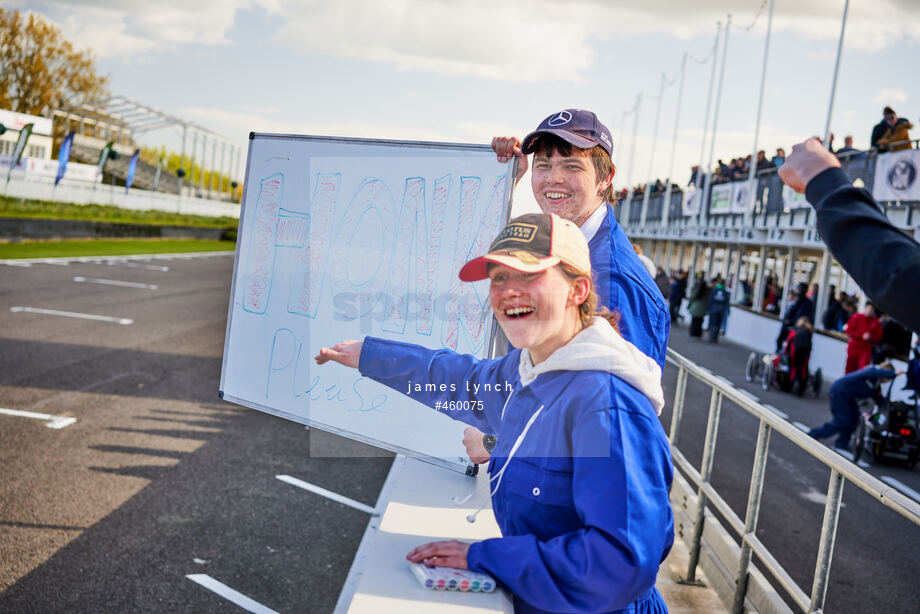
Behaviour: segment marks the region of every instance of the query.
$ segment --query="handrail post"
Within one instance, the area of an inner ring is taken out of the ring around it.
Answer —
[[[672,447],[676,447],[680,429],[685,401],[685,395],[688,371],[685,367],[681,366],[679,368],[675,394],[674,405],[672,411],[672,417],[669,432],[669,443]]]
[[[820,611],[824,610],[829,575],[835,541],[844,481],[844,477],[836,469],[832,469],[830,479],[815,570],[811,598],[810,612]]]
[[[717,388],[713,388],[712,392],[700,473],[700,483],[697,499],[697,509],[687,574],[684,583],[697,583],[696,577],[696,569],[700,559],[701,549],[701,544],[707,499],[704,489],[705,485],[709,483],[717,437],[723,395]]]
[[[738,570],[736,577],[736,585],[732,610],[733,614],[742,614],[748,581],[748,569],[751,561],[752,549],[749,539],[755,532],[758,522],[769,444],[772,428],[761,419],[759,428],[745,518],[745,533],[742,537],[741,551]]]

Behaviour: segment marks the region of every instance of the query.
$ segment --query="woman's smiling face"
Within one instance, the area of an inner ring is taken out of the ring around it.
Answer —
[[[489,271],[490,285],[490,303],[496,318],[512,345],[518,348],[529,348],[534,364],[540,362],[571,339],[582,328],[578,314],[579,290],[581,285],[587,285],[587,280],[573,282],[558,266],[536,273],[524,273],[500,264],[492,264]]]

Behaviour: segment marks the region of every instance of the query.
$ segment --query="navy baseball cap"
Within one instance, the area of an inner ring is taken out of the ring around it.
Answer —
[[[537,129],[526,136],[523,141],[522,151],[525,155],[533,152],[533,146],[538,135],[542,133],[552,134],[581,149],[589,149],[595,146],[599,145],[605,149],[609,155],[613,155],[612,137],[608,128],[597,118],[596,114],[590,111],[577,109],[565,109],[548,117],[541,122]]]

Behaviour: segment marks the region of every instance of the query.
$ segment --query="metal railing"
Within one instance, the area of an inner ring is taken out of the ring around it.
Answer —
[[[820,444],[775,413],[716,376],[669,348],[666,361],[679,368],[669,436],[674,463],[697,488],[697,504],[686,580],[694,583],[700,558],[706,508],[710,507],[721,514],[732,530],[741,537],[741,551],[735,581],[732,612],[741,614],[746,596],[752,555],[756,554],[763,566],[803,612],[814,613],[824,611],[825,601],[844,483],[849,481],[878,501],[920,527],[920,504],[862,470],[856,465]],[[771,436],[775,431],[828,467],[830,476],[816,564],[810,594],[800,587],[756,535]],[[723,399],[728,399],[760,421],[744,521],[738,517],[710,482]],[[683,415],[688,375],[711,387],[712,391],[700,470],[696,470],[676,446]]]

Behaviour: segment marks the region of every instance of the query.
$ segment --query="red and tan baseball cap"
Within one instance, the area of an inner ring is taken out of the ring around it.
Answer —
[[[488,263],[497,263],[525,273],[541,272],[562,262],[590,276],[591,270],[589,250],[585,236],[575,224],[554,214],[527,214],[511,220],[491,244],[489,252],[466,263],[459,272],[459,279],[468,282],[478,281],[488,277]]]

